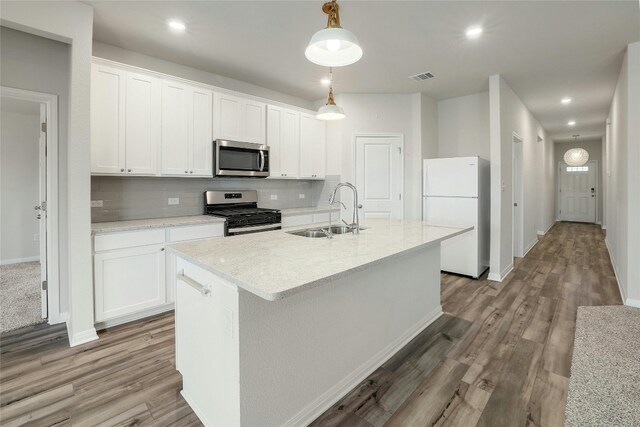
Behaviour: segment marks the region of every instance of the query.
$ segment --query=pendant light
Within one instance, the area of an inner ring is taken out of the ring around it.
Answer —
[[[344,66],[352,64],[358,61],[362,57],[363,52],[355,35],[350,31],[342,28],[340,24],[339,11],[339,7],[336,0],[332,0],[323,4],[322,11],[328,15],[327,27],[316,32],[312,37],[305,51],[305,55],[308,60],[321,66],[334,67]]]
[[[582,166],[588,162],[589,158],[589,152],[582,148],[573,148],[566,151],[564,155],[564,160],[567,165],[572,166]],[[579,135],[573,135],[575,144],[577,143],[577,139]]]
[[[337,105],[335,103],[334,97],[332,89],[332,69],[330,69],[330,75],[329,79],[330,83],[328,96],[327,103],[319,109],[316,117],[320,120],[337,120],[344,119],[346,116],[343,109]]]

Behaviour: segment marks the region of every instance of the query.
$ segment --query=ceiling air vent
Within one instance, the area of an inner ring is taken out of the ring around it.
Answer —
[[[431,79],[435,77],[431,72],[427,71],[427,72],[420,73],[409,77],[411,78],[411,79],[418,82]]]

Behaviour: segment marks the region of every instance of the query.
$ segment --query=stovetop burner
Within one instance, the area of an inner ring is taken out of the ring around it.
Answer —
[[[257,192],[253,190],[249,191],[209,191],[205,192],[205,214],[226,218],[225,225],[225,235],[244,234],[249,232],[266,231],[280,228],[281,216],[280,211],[276,209],[257,208]]]

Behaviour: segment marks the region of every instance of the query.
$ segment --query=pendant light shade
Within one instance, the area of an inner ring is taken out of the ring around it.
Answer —
[[[564,160],[567,165],[572,166],[582,166],[588,162],[589,158],[589,153],[582,148],[574,148],[566,151],[564,155]]]
[[[344,66],[352,64],[358,61],[362,57],[363,52],[356,37],[351,31],[344,29],[340,26],[339,7],[336,0],[333,0],[324,4],[322,9],[328,16],[327,28],[318,31],[313,35],[305,51],[305,55],[308,60],[321,66],[334,67]]]
[[[343,119],[347,116],[342,108],[335,104],[334,95],[333,97],[332,86],[330,89],[326,105],[322,106],[318,111],[316,118],[320,120],[338,120]],[[331,81],[332,79],[332,72],[331,74]]]

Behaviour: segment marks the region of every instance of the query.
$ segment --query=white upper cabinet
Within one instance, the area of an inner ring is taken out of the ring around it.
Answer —
[[[298,153],[299,147],[299,135],[300,113],[296,111],[274,106],[268,106],[267,113],[267,143],[270,148],[270,177],[275,178],[297,178],[299,167]]]
[[[125,134],[126,170],[127,174],[140,175],[157,175],[159,171],[159,161],[161,114],[161,81],[156,78],[141,74],[128,72],[126,77],[125,114]]]
[[[189,168],[189,113],[190,89],[185,85],[169,81],[163,81],[162,88],[162,117],[161,134],[162,156],[161,162],[162,166],[161,170],[163,175],[183,175],[188,174]]]
[[[212,91],[170,81],[163,81],[162,96],[162,130],[161,134],[162,146],[162,175],[212,177]]]
[[[299,153],[300,161],[300,170],[299,174],[300,178],[313,179],[324,179],[326,171],[325,136],[325,123],[317,119],[314,115],[303,113],[300,116],[300,149]]]
[[[212,112],[213,100],[213,92],[209,90],[200,88],[193,88],[191,92],[190,103],[191,103],[190,128],[190,175],[204,177],[212,177],[212,146],[213,142],[212,125],[213,116]]]
[[[219,93],[215,93],[214,98],[214,138],[246,142],[259,143],[264,144],[266,137],[266,121],[265,116],[266,104],[236,96]]]
[[[91,173],[110,174],[119,174],[125,172],[125,110],[124,106],[125,90],[125,72],[120,70],[92,63],[91,106]]]

